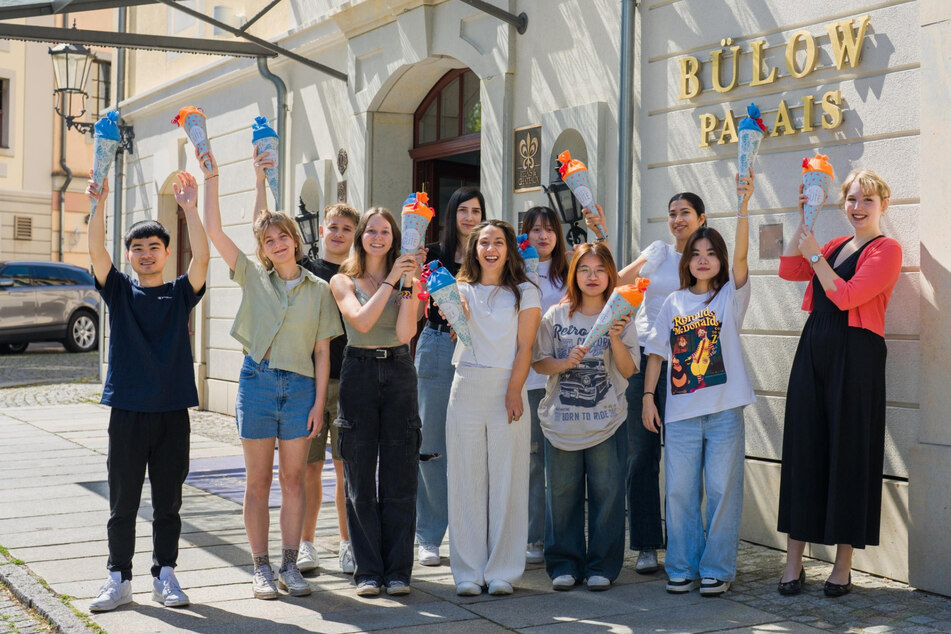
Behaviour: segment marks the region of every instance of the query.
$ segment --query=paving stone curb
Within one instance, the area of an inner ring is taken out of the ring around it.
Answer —
[[[52,625],[55,631],[65,634],[89,634],[93,630],[55,595],[41,584],[21,566],[11,563],[0,565],[0,579],[23,605],[33,610]]]

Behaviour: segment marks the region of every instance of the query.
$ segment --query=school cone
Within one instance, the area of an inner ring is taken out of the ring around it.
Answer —
[[[590,186],[588,169],[582,161],[571,158],[570,151],[566,150],[558,155],[557,159],[560,164],[558,169],[563,181],[567,184],[583,207],[591,213],[596,213],[596,203]],[[598,226],[604,239],[608,235],[604,226],[599,222]]]
[[[121,136],[117,125],[118,115],[117,110],[110,110],[94,125],[94,141],[93,174],[92,179],[101,186],[115,158],[116,150],[121,140]],[[94,197],[91,201],[90,219],[95,213],[99,202]]]
[[[644,278],[637,278],[634,284],[620,286],[615,288],[598,317],[594,325],[585,338],[582,345],[589,348],[601,337],[607,333],[616,321],[626,315],[632,314],[643,301],[643,294],[651,282]]]
[[[273,167],[265,169],[265,174],[275,202],[276,207],[280,207],[280,186],[278,177],[279,151],[279,138],[277,134],[269,124],[267,118],[263,116],[257,116],[252,125],[252,143],[257,150],[259,158],[270,158],[274,163]]]
[[[428,264],[424,271],[426,292],[432,297],[460,341],[476,356],[472,344],[471,334],[468,327],[456,281],[452,274],[437,260]]]
[[[742,120],[738,127],[738,153],[739,175],[743,179],[748,176],[758,154],[761,142],[767,129],[760,116],[760,112],[755,103],[751,103],[747,109],[748,117]],[[742,207],[743,196],[738,194],[738,208]]]
[[[191,106],[187,106],[182,108],[171,122],[184,128],[189,139],[198,150],[200,155],[205,153],[210,152],[210,144],[208,138],[206,124],[206,116],[201,108]],[[207,170],[210,171],[214,168],[210,160],[205,160],[204,165]]]
[[[519,252],[525,265],[526,274],[529,279],[537,285],[540,281],[539,274],[539,255],[537,249],[529,244],[527,234],[520,234],[517,238],[519,248]]]
[[[802,181],[803,187],[803,193],[809,198],[804,207],[804,222],[807,229],[812,230],[819,211],[827,199],[834,181],[834,171],[826,156],[817,153],[816,157],[803,159]]]

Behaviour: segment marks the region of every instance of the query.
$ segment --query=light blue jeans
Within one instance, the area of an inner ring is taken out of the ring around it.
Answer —
[[[568,574],[579,580],[598,575],[615,581],[622,567],[625,547],[624,512],[626,434],[620,428],[611,437],[592,447],[576,451],[562,451],[545,439],[548,515],[545,549],[546,570],[551,579]],[[585,502],[587,496],[587,546],[585,536]]]
[[[527,390],[531,419],[530,460],[529,483],[529,521],[528,544],[540,546],[544,544],[546,535],[546,506],[545,439],[541,428],[538,410],[541,401],[546,393],[546,388]]]
[[[421,454],[440,454],[435,458],[419,463],[418,475],[416,540],[421,545],[438,548],[445,536],[448,524],[446,422],[446,415],[454,371],[451,361],[455,346],[448,333],[424,326],[417,342],[415,365],[417,371],[418,409],[422,424],[422,437]]]
[[[665,427],[665,455],[667,547],[664,567],[670,578],[698,579],[708,577],[730,582],[735,579],[743,496],[745,441],[743,408],[740,407],[708,415],[667,423]],[[705,486],[706,510],[701,508]]]

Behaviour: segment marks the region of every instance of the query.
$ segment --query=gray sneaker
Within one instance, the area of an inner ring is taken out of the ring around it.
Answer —
[[[279,593],[274,580],[273,570],[270,565],[265,565],[259,567],[254,570],[252,580],[252,586],[253,594],[256,598],[268,600],[279,598]]]
[[[278,579],[278,584],[280,588],[286,590],[292,596],[300,597],[310,595],[312,590],[306,580],[304,579],[296,565],[289,564],[287,568],[279,572]]]
[[[157,602],[167,607],[184,607],[190,604],[189,598],[180,586],[178,581],[173,572],[165,579],[153,578],[153,590],[152,597],[153,601]]]
[[[659,569],[656,550],[642,550],[639,552],[637,561],[635,565],[635,571],[640,574],[651,574],[657,572]]]
[[[89,607],[91,612],[107,612],[132,601],[132,589],[130,580],[125,580],[118,583],[111,575],[106,582],[101,588],[97,596],[91,603]]]
[[[398,580],[393,580],[386,584],[386,594],[392,596],[408,595],[411,591],[410,586],[405,582]]]
[[[338,561],[339,560],[340,571],[346,574],[353,574],[355,569],[355,563],[352,550],[352,546],[350,541],[341,541],[340,544]]]

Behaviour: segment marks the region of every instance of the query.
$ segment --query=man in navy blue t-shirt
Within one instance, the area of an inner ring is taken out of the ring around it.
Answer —
[[[170,282],[164,282],[163,271],[170,254],[168,232],[160,223],[150,220],[134,223],[125,235],[126,256],[138,278],[137,282],[114,267],[105,245],[105,205],[108,186],[90,181],[86,194],[100,202],[89,224],[89,251],[98,290],[109,309],[108,369],[101,402],[111,407],[107,464],[111,516],[107,524],[109,577],[89,607],[92,612],[108,611],[132,600],[132,560],[135,548],[135,525],[146,469],[151,483],[153,515],[153,600],[171,608],[190,604],[174,575],[181,527],[182,486],[188,473],[190,424],[187,408],[198,405],[188,324],[190,312],[204,294],[209,255],[206,235],[197,211],[197,181],[189,173],[180,172],[174,197],[185,213],[192,256],[187,273]]]

